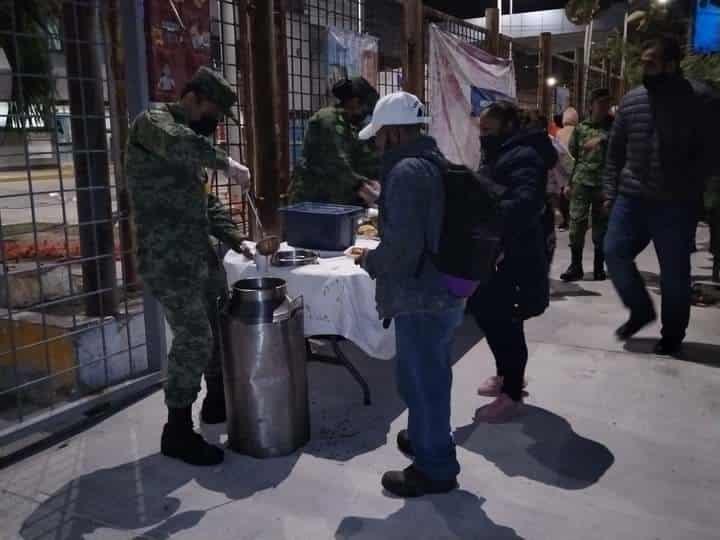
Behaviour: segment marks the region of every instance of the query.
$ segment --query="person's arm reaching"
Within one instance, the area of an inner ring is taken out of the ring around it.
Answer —
[[[234,221],[228,211],[214,194],[208,193],[208,218],[210,226],[210,234],[237,252],[241,252],[242,242],[248,238],[240,232],[238,225]]]
[[[133,124],[130,136],[130,143],[138,145],[146,151],[158,156],[170,163],[175,164],[195,165],[217,170],[227,171],[229,164],[227,153],[213,145],[210,139],[197,134],[187,126],[175,122],[170,114],[161,110],[151,110],[141,115]]]
[[[423,195],[428,192],[427,185],[432,180],[420,160],[408,160],[399,165],[385,179],[383,187],[386,199],[384,221],[381,242],[377,248],[368,252],[360,263],[373,279],[386,274],[408,276],[415,275],[425,248],[425,232],[429,202]]]

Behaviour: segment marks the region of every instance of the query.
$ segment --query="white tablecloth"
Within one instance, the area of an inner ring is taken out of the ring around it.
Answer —
[[[269,267],[265,276],[281,278],[287,282],[288,294],[292,297],[303,296],[305,307],[305,336],[332,335],[341,336],[351,341],[371,357],[388,360],[395,356],[395,337],[394,326],[384,329],[377,313],[375,301],[375,285],[366,272],[354,264],[351,258],[341,254],[321,258],[319,264],[291,268]],[[230,287],[237,280],[260,276],[254,262],[233,251],[229,251],[223,260]],[[356,245],[372,249],[378,245],[375,241],[358,239]],[[280,249],[287,249],[286,244]]]

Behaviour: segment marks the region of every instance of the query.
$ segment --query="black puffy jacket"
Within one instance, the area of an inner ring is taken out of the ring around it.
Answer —
[[[525,319],[537,316],[544,312],[549,303],[548,261],[542,217],[545,210],[545,199],[548,171],[557,164],[558,155],[547,133],[543,131],[523,131],[513,137],[502,146],[497,161],[485,166],[484,171],[497,183],[507,188],[500,202],[503,234],[502,248],[504,257],[495,276],[487,286],[477,293],[480,298],[495,298],[497,293],[506,294],[509,289],[514,297],[505,299],[513,303],[516,317]]]
[[[700,197],[711,166],[710,137],[709,127],[716,125],[717,107],[705,91],[704,85],[678,77],[663,88],[661,92],[650,93],[644,86],[636,88],[626,95],[619,107],[610,137],[603,179],[605,197],[609,200],[614,200],[618,194],[650,200],[696,204]]]

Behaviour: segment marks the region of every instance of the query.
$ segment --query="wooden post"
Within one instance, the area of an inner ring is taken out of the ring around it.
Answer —
[[[290,161],[289,120],[289,82],[286,26],[287,0],[276,0],[275,13],[276,48],[278,89],[278,97],[276,105],[277,111],[279,156],[278,179],[280,199],[280,205],[285,206],[287,199],[287,193],[290,182],[290,170],[289,165]]]
[[[488,8],[485,10],[485,14],[487,37],[487,43],[486,47],[487,51],[496,56],[499,56],[500,50],[500,32],[499,28],[500,22],[500,13],[498,8]]]
[[[572,105],[577,109],[579,114],[582,115],[582,105],[584,101],[583,91],[584,71],[584,50],[580,48],[575,49],[574,80],[573,86],[574,88]]]
[[[415,95],[422,101],[425,97],[425,68],[423,23],[424,19],[423,0],[403,0],[403,39],[405,46],[403,61],[403,89]]]
[[[249,26],[250,30],[250,42],[252,46],[251,67],[251,81],[253,93],[253,105],[249,112],[252,117],[255,130],[255,184],[260,216],[266,233],[278,234],[280,225],[278,211],[280,199],[279,173],[280,157],[277,134],[278,128],[278,88],[276,44],[274,17],[274,0],[267,0],[250,4]]]
[[[108,86],[112,133],[112,148],[119,220],[119,232],[124,283],[128,292],[142,288],[138,276],[135,255],[135,247],[130,197],[125,170],[125,150],[128,134],[128,101],[124,44],[119,13],[119,0],[109,0],[103,7],[103,19],[105,34],[107,41],[106,49],[108,70]]]
[[[552,115],[552,107],[553,103],[552,96],[552,90],[548,84],[548,80],[552,75],[552,34],[546,32],[541,34],[539,46],[539,69],[538,92],[538,109],[549,119]]]
[[[98,317],[115,315],[117,310],[116,277],[107,139],[106,133],[102,67],[99,62],[98,39],[100,34],[95,4],[66,1],[62,2],[62,23],[65,43],[75,174],[82,268],[86,315]]]

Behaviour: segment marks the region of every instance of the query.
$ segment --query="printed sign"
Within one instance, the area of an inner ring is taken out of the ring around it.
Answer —
[[[146,30],[148,37],[148,62],[150,93],[151,100],[157,102],[168,102],[176,100],[185,85],[192,77],[199,67],[209,65],[211,60],[210,17],[210,5],[208,0],[146,0]]]

